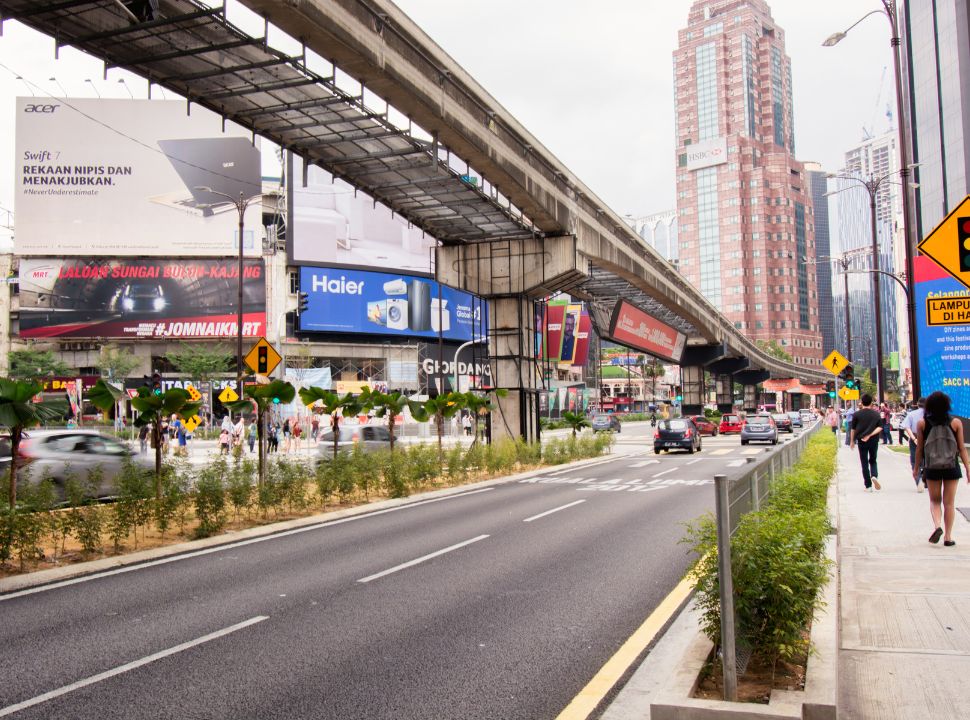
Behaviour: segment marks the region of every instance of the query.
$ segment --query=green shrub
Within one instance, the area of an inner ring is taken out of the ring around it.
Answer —
[[[445,469],[448,480],[454,484],[462,482],[467,478],[467,471],[466,454],[464,448],[459,445],[455,445],[447,451],[445,459]]]
[[[772,494],[760,511],[743,515],[731,540],[731,561],[737,636],[741,642],[750,644],[754,653],[772,662],[793,657],[806,650],[805,629],[821,602],[821,592],[827,580],[830,563],[824,556],[826,535],[832,530],[825,511],[827,488],[833,474],[836,448],[827,437],[817,433],[797,464],[778,478],[772,488]],[[713,516],[708,515],[687,526],[686,540],[698,557],[691,570],[694,580],[702,630],[716,644],[721,639],[716,525]]]
[[[408,447],[406,451],[406,461],[405,466],[407,474],[406,480],[410,488],[426,486],[439,476],[439,462],[437,446],[422,444],[416,444]],[[400,448],[397,452],[401,452]]]
[[[210,536],[220,531],[224,526],[226,519],[225,515],[226,491],[224,479],[227,475],[225,459],[220,460],[200,470],[197,477],[194,496],[196,517],[198,525],[195,531],[196,538],[202,538]]]
[[[486,468],[490,474],[502,474],[507,473],[513,470],[518,459],[518,450],[515,441],[508,438],[504,438],[496,442],[488,445],[485,460]]]
[[[233,509],[234,518],[238,520],[241,512],[248,512],[252,504],[254,480],[257,470],[256,464],[249,458],[240,463],[234,463],[229,473],[227,481],[227,493],[229,501]]]
[[[168,530],[173,522],[178,522],[180,529],[180,533],[184,533],[190,499],[189,486],[190,476],[185,466],[165,464],[163,468],[161,480],[161,498],[151,501],[155,525],[163,536]]]
[[[407,497],[410,493],[408,482],[407,457],[405,453],[398,452],[381,453],[382,459],[382,476],[385,489],[388,495],[393,498],[400,498]]]
[[[518,437],[515,442],[516,456],[519,463],[523,465],[532,466],[540,464],[542,460],[542,448],[541,443],[536,442],[528,443]]]

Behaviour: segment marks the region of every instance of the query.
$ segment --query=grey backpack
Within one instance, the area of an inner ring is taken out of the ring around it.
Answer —
[[[944,423],[931,425],[924,444],[924,463],[926,468],[938,470],[954,468],[959,449],[955,434],[949,422]]]

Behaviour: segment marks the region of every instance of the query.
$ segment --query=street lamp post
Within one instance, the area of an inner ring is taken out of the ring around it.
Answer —
[[[256,195],[246,199],[241,191],[238,199],[206,186],[195,187],[195,189],[223,197],[235,205],[238,213],[238,265],[237,288],[238,292],[237,307],[237,385],[236,389],[239,396],[243,396],[243,308],[244,242],[244,217],[249,204],[255,200],[261,199],[261,195]]]
[[[871,15],[880,12],[886,15],[891,27],[891,46],[893,54],[895,82],[900,161],[900,175],[902,187],[902,203],[905,243],[906,282],[911,289],[907,294],[907,320],[909,335],[910,359],[913,398],[919,397],[921,391],[915,313],[915,281],[914,254],[916,245],[910,205],[909,191],[911,186],[909,174],[911,168],[909,151],[911,131],[906,103],[904,98],[900,55],[901,45],[896,0],[880,0],[884,9],[871,11],[843,31],[834,33],[823,42],[823,46],[830,47],[841,41],[851,29]]]

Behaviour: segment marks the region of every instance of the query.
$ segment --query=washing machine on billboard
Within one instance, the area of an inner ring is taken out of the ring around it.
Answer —
[[[409,304],[407,299],[403,298],[388,298],[386,301],[386,328],[393,330],[406,331],[409,327]]]
[[[431,319],[431,287],[429,283],[421,280],[411,280],[408,286],[409,328],[413,331],[428,331],[432,330]]]

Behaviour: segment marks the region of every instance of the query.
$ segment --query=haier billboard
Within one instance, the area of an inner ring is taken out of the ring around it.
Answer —
[[[367,334],[435,338],[465,342],[486,336],[488,327],[485,301],[473,295],[442,285],[431,279],[417,276],[313,266],[305,266],[300,268],[300,291],[308,294],[307,310],[299,316],[299,332],[363,333]]]

